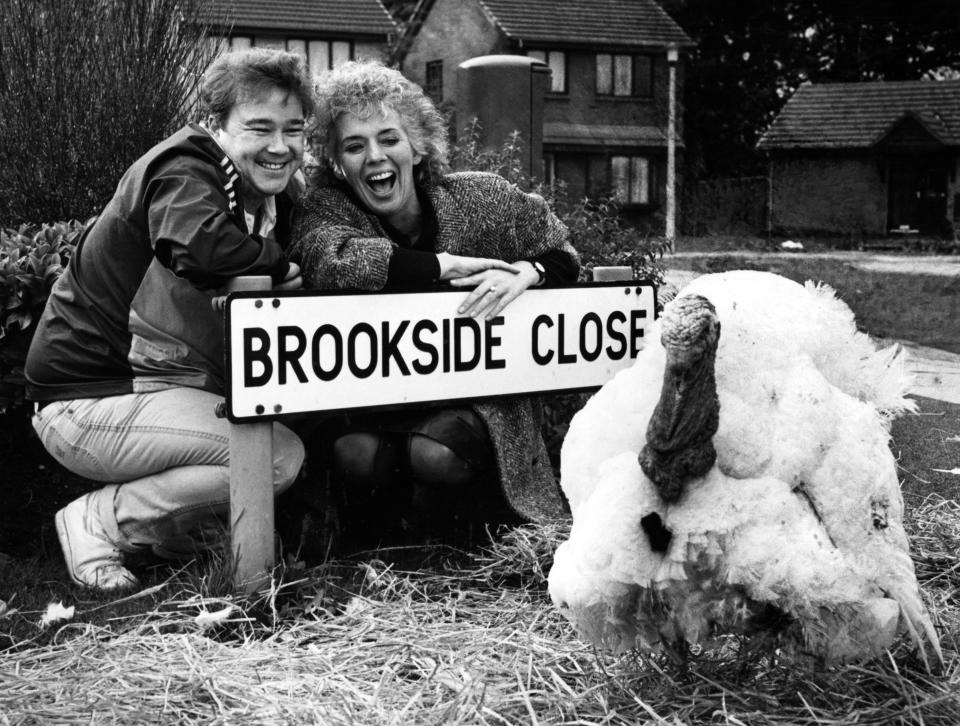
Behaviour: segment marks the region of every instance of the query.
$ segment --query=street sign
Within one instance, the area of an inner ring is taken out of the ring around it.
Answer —
[[[655,316],[655,287],[648,281],[623,281],[527,290],[496,318],[482,321],[456,314],[458,306],[469,292],[455,289],[420,292],[378,292],[310,291],[230,294],[226,305],[227,412],[234,422],[275,418],[300,413],[375,408],[402,404],[479,399],[484,397],[599,388],[619,370],[630,366],[645,343],[646,330]]]

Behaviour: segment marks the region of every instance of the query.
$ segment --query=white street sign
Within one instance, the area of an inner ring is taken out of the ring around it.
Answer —
[[[630,366],[645,343],[646,330],[655,316],[655,287],[647,281],[627,281],[527,290],[496,318],[485,321],[457,315],[457,307],[468,293],[464,290],[376,293],[339,292],[235,293],[228,298],[226,331],[228,416],[235,421],[269,418],[297,413],[380,407],[409,403],[478,399],[491,396],[599,388],[619,370]]]

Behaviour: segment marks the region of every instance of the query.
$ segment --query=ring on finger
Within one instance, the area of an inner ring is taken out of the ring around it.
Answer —
[[[492,286],[486,291],[489,293],[496,294],[497,292],[497,288],[496,286]]]

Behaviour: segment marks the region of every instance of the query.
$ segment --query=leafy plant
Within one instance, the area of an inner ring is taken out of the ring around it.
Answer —
[[[23,225],[16,230],[0,230],[0,359],[0,414],[5,413],[12,407],[24,403],[24,376],[23,369],[29,345],[51,289],[72,255],[84,226],[78,220],[40,226]]]

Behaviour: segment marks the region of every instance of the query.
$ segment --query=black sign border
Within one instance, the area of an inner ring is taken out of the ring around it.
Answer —
[[[325,416],[337,416],[347,412],[365,412],[388,411],[421,406],[430,407],[439,404],[458,404],[506,397],[545,396],[563,393],[583,393],[599,390],[600,386],[588,386],[576,388],[564,388],[512,393],[507,396],[495,394],[457,398],[446,398],[403,404],[396,403],[370,406],[363,406],[317,411],[300,411],[288,413],[267,411],[260,415],[248,416],[237,416],[233,411],[230,393],[232,389],[232,373],[229,357],[232,342],[231,335],[232,326],[230,301],[234,299],[255,298],[335,297],[344,296],[376,296],[386,294],[405,294],[448,293],[452,290],[462,289],[444,285],[429,289],[419,288],[393,288],[389,290],[367,291],[350,289],[277,291],[245,291],[229,293],[225,304],[224,333],[225,413],[230,423],[244,423],[295,420],[310,416],[320,420]],[[657,294],[658,288],[653,281],[646,279],[588,282],[565,285],[546,285],[534,289],[600,288],[623,287],[640,295],[640,287],[652,287],[654,300],[654,321],[658,316]]]

